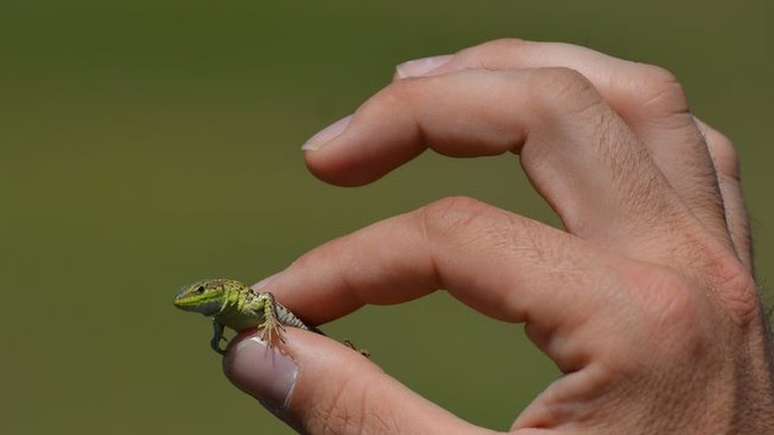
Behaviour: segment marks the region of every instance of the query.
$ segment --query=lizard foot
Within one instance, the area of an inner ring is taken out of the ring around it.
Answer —
[[[273,347],[275,343],[275,339],[284,344],[285,343],[284,332],[285,330],[282,324],[276,321],[272,320],[266,320],[257,328],[261,331],[260,333],[260,337],[263,341],[267,343],[268,347]]]
[[[351,349],[359,353],[363,356],[367,358],[370,358],[371,354],[370,353],[367,349],[360,349],[355,346],[350,340],[344,340],[343,343],[344,344]]]

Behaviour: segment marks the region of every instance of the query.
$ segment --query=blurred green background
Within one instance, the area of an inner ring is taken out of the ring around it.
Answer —
[[[578,43],[618,56],[667,66],[683,80],[697,114],[734,138],[740,150],[757,245],[759,273],[763,284],[774,269],[771,188],[774,40],[772,2],[475,1],[409,2],[347,0],[331,2],[267,1],[3,1],[0,7],[0,235],[3,288],[0,433],[240,433],[281,434],[291,432],[250,399],[233,388],[220,372],[220,359],[208,349],[209,323],[173,310],[170,300],[180,285],[201,277],[226,276],[254,282],[280,269],[310,248],[378,220],[449,195],[468,195],[557,225],[557,220],[531,189],[511,156],[460,161],[428,154],[369,187],[347,189],[326,186],[307,173],[299,146],[320,128],[346,114],[387,83],[396,64],[409,59],[450,52],[491,39],[509,36]],[[368,347],[385,370],[429,398],[475,423],[502,430],[557,373],[553,365],[530,346],[519,327],[481,318],[441,293],[398,307],[370,307],[327,326],[327,331]]]

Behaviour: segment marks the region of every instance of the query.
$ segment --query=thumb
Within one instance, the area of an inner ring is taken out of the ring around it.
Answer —
[[[269,410],[299,432],[313,434],[361,434],[365,433],[406,434],[411,433],[434,434],[478,433],[487,432],[460,419],[416,394],[388,375],[372,362],[355,351],[324,336],[288,327],[286,334],[287,344],[269,349],[260,338],[254,335],[240,336],[230,348],[224,362],[224,370],[227,376],[238,388],[257,399]]]

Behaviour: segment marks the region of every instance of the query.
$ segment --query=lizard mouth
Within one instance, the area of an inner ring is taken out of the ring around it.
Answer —
[[[188,305],[185,300],[181,298],[175,298],[174,302],[174,306],[179,309],[181,309],[185,311],[192,311],[192,307],[189,303]]]
[[[194,311],[198,303],[195,299],[189,292],[190,286],[183,286],[177,293],[174,299],[174,306],[185,311]]]
[[[197,294],[190,291],[191,286],[185,287],[179,291],[174,300],[174,306],[179,309],[189,312],[197,312],[207,316],[212,316],[220,312],[223,300],[219,295],[213,294]]]
[[[176,302],[182,298],[186,292],[189,287],[190,286],[182,286],[176,294],[175,298],[175,302]]]

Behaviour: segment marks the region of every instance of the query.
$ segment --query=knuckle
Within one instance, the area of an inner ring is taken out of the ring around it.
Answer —
[[[360,428],[362,433],[386,434],[401,433],[402,429],[397,417],[393,410],[383,406],[384,402],[383,397],[380,390],[373,388],[366,388],[361,398]]]
[[[660,112],[665,111],[670,114],[688,112],[688,107],[687,98],[683,87],[677,77],[672,71],[660,66],[644,64],[642,68],[641,76],[639,85],[640,91],[640,96],[643,101],[642,106],[648,109],[655,110]]]
[[[571,68],[561,67],[541,68],[538,77],[538,84],[544,86],[548,91],[555,90],[559,95],[572,94],[586,92],[589,88],[593,88],[590,82],[579,72]]]
[[[463,196],[455,196],[441,199],[420,209],[420,215],[422,220],[422,224],[428,234],[433,235],[445,236],[462,228],[471,226],[480,221],[482,217],[490,212],[491,206],[475,199]]]
[[[484,48],[499,49],[509,49],[522,46],[528,43],[528,42],[522,39],[513,37],[506,37],[492,40],[479,45],[478,47]]]
[[[304,420],[304,424],[309,432],[314,433],[344,433],[354,427],[350,416],[353,414],[343,405],[343,401],[347,396],[346,385],[342,385],[327,401],[317,400],[313,406],[311,406]]]
[[[338,390],[334,391],[327,401],[321,401],[311,408],[304,423],[310,433],[339,434],[382,433],[398,433],[398,424],[389,409],[379,405],[379,400],[369,393],[372,389],[355,382],[347,382],[338,386]]]
[[[756,285],[747,267],[732,255],[725,254],[709,264],[705,276],[700,280],[687,278],[668,268],[649,266],[645,276],[637,276],[633,281],[638,294],[644,298],[641,303],[645,329],[649,334],[647,338],[656,347],[666,354],[700,353],[716,344],[718,323],[730,320],[741,329],[758,319],[760,306]]]
[[[395,81],[377,93],[372,99],[368,101],[369,110],[376,110],[389,111],[398,108],[409,108],[420,93],[420,86],[417,84],[429,80],[425,78],[407,78],[401,80]]]
[[[469,54],[474,55],[488,57],[499,57],[505,52],[520,48],[526,45],[528,42],[517,38],[500,38],[477,45],[467,50]]]
[[[656,346],[666,352],[680,352],[690,349],[700,348],[711,339],[713,326],[706,315],[709,307],[702,292],[697,291],[697,287],[680,275],[668,269],[658,269],[652,273],[645,289],[648,299],[644,307],[644,315],[648,329],[652,334],[651,338]]]
[[[554,111],[558,110],[576,112],[580,112],[601,102],[602,100],[592,83],[582,74],[574,69],[563,67],[538,68],[532,78],[530,86],[537,101],[542,101],[548,105],[547,109]]]
[[[348,261],[350,257],[351,247],[346,238],[339,238],[329,241],[302,255],[295,260],[287,267],[297,273],[306,273],[315,270],[320,263],[321,259],[335,259],[337,263],[344,263]]]
[[[518,257],[523,264],[544,267],[550,265],[554,274],[576,274],[572,264],[578,260],[566,249],[568,238],[563,238],[560,233],[547,234],[543,223],[520,216],[468,197],[448,197],[431,204],[419,210],[419,223],[427,243],[431,245],[442,245],[446,247],[463,247],[478,253],[487,252],[499,255]],[[524,306],[522,298],[517,298],[511,306],[515,307]],[[514,312],[522,311],[514,308]]]
[[[508,63],[507,54],[520,49],[528,44],[528,41],[515,38],[502,38],[497,40],[488,41],[478,45],[464,49],[458,52],[456,56],[462,63],[470,67],[484,69],[495,70],[507,67]]]
[[[643,77],[648,83],[657,84],[666,84],[679,83],[676,74],[664,67],[656,65],[646,64],[642,64],[643,72]]]
[[[707,275],[714,294],[717,296],[718,303],[728,316],[738,325],[744,327],[757,319],[760,309],[760,301],[756,283],[748,268],[733,254],[723,253],[710,262]]]

